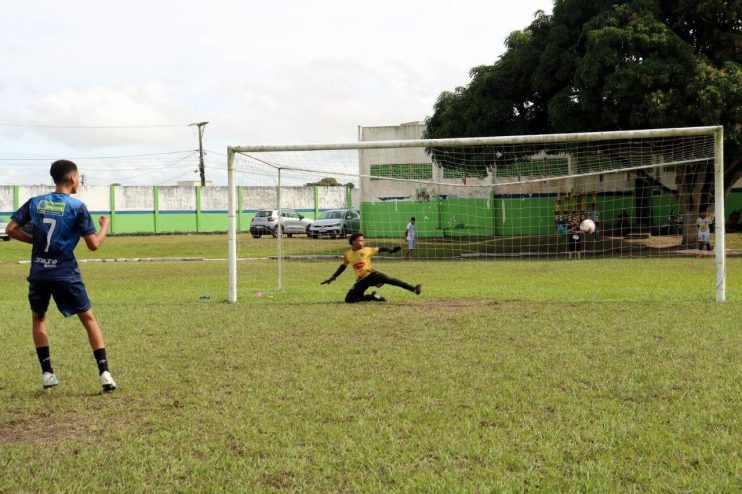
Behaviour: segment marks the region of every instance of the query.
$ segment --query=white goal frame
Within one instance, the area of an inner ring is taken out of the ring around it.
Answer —
[[[573,142],[585,142],[673,137],[714,136],[714,164],[715,216],[720,219],[715,226],[716,302],[726,302],[726,266],[724,194],[723,126],[696,127],[601,132],[465,138],[376,141],[324,144],[228,146],[228,270],[229,274],[228,301],[233,303],[237,302],[237,194],[235,160],[235,154],[255,152],[289,152],[372,149],[438,147],[460,147],[494,145],[543,144]],[[279,241],[279,259],[281,254]]]

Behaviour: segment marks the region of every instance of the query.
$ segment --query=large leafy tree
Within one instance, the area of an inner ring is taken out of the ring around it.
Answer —
[[[434,107],[434,114],[426,120],[425,138],[464,137],[656,128],[722,124],[725,130],[725,183],[728,188],[742,177],[742,0],[639,0],[620,2],[613,0],[556,0],[552,15],[536,12],[534,21],[525,30],[513,32],[506,40],[506,51],[494,64],[472,68],[470,84],[441,94]],[[713,163],[691,165],[678,173],[678,194],[685,215],[690,219],[708,202]],[[437,161],[439,151],[431,148],[432,158]],[[691,230],[686,229],[686,241],[691,239]],[[638,180],[652,180],[639,175]]]

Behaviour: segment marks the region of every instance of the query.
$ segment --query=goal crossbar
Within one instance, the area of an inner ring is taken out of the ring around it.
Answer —
[[[235,146],[228,147],[228,152],[235,153],[261,152],[344,150],[426,147],[453,147],[484,146],[518,144],[542,144],[570,142],[587,142],[668,137],[683,137],[707,135],[713,135],[723,128],[719,126],[691,127],[667,129],[651,129],[631,131],[618,131],[530,135],[463,138],[429,139],[371,141],[340,143],[312,144]]]

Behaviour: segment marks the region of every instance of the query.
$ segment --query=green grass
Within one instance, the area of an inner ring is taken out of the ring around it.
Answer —
[[[83,264],[82,270],[107,342],[111,368],[121,388],[112,394],[100,394],[94,361],[79,321],[49,312],[52,358],[62,384],[53,390],[41,391],[39,369],[31,341],[25,279],[28,267],[11,261],[28,256],[28,248],[13,242],[2,244],[0,383],[0,492],[74,491],[239,492],[406,492],[577,491],[600,492],[738,492],[742,489],[741,426],[742,366],[742,258],[728,259],[727,304],[714,304],[714,266],[711,258],[556,261],[378,261],[376,266],[394,277],[424,284],[421,297],[388,286],[381,290],[390,303],[349,305],[340,302],[352,281],[349,272],[329,287],[318,284],[337,267],[337,260],[286,263],[286,290],[275,291],[275,264],[271,261],[240,262],[239,304],[226,304],[225,262]],[[102,257],[216,256],[224,236],[112,237],[97,254]],[[265,239],[241,242],[243,249],[262,252]]]
[[[95,252],[89,252],[81,240],[76,252],[78,259],[157,258],[180,256],[214,259],[226,259],[228,255],[226,234],[142,236],[109,236],[101,249]],[[422,239],[418,242],[416,256],[424,258],[451,258],[474,253],[494,253],[509,254],[513,252],[540,252],[553,258],[560,257],[566,247],[564,237],[498,237],[494,238]],[[626,242],[618,238],[604,237],[598,242],[588,239],[585,243],[585,249],[596,252],[609,252],[615,257],[672,256],[678,248],[651,248]],[[290,239],[284,237],[282,241],[285,255],[340,255],[349,248],[347,239],[309,239],[304,236],[297,236]],[[244,258],[276,256],[276,240],[268,236],[253,240],[249,234],[238,234],[238,255]],[[16,241],[0,242],[0,262],[10,262],[29,259],[29,246]],[[742,232],[726,236],[726,247],[737,254],[742,253]],[[406,245],[401,238],[382,240],[384,246]],[[371,239],[370,244],[376,245],[377,240]]]

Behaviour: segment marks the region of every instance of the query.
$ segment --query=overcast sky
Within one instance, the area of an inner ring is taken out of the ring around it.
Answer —
[[[357,126],[395,125],[428,117],[439,93],[468,84],[471,67],[495,62],[504,50],[504,40],[510,32],[528,27],[538,9],[551,13],[552,0],[424,0],[378,0],[374,2],[269,0],[151,1],[0,1],[0,184],[47,184],[50,161],[63,156],[77,161],[91,186],[117,182],[135,185],[172,185],[177,180],[197,180],[197,131],[188,123],[208,121],[204,135],[208,179],[223,185],[227,145],[345,142],[357,140]]]

